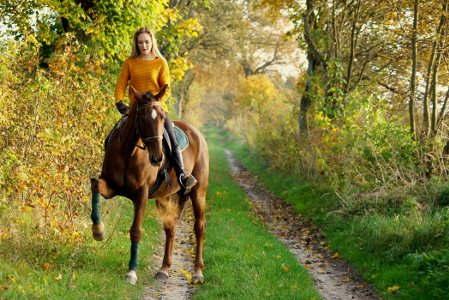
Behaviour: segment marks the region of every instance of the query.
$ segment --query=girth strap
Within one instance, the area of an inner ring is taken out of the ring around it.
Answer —
[[[166,187],[171,187],[172,185],[171,179],[167,170],[165,166],[159,171],[159,172],[155,181],[149,191],[149,197],[150,199],[152,195],[155,194],[162,184],[165,179],[166,181]]]

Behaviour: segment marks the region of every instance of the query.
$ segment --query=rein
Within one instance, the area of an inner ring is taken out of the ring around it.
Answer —
[[[146,142],[157,141],[163,139],[163,136],[157,136],[147,137],[145,138],[140,135],[140,137],[145,145],[141,146],[123,137],[122,136],[122,124],[120,124],[119,133],[120,142],[121,140],[125,141],[143,150],[147,150],[145,143]],[[137,113],[138,111],[146,108],[150,106],[161,106],[160,102],[151,102],[145,104],[141,106],[137,106],[136,113],[136,125],[137,131],[136,129],[136,134],[138,134],[141,132],[140,127],[140,119],[138,114]]]

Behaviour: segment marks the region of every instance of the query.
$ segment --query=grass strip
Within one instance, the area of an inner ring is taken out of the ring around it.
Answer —
[[[204,253],[205,267],[204,272],[206,283],[199,287],[193,299],[322,299],[315,289],[314,284],[305,268],[301,266],[283,244],[277,240],[259,220],[255,218],[251,212],[251,205],[243,189],[234,182],[231,173],[224,151],[224,145],[220,141],[224,138],[217,130],[209,128],[206,135],[209,144],[211,172],[208,198],[206,248]]]
[[[310,182],[298,177],[288,175],[269,166],[241,145],[231,137],[227,137],[227,146],[245,165],[254,174],[272,191],[292,204],[302,216],[307,216],[324,231],[331,248],[351,263],[367,281],[371,282],[382,297],[390,299],[424,300],[429,299],[448,299],[449,291],[449,252],[447,248],[448,233],[446,229],[449,216],[447,207],[439,211],[423,213],[418,216],[394,213],[357,215],[351,215],[340,212],[341,206],[339,196],[322,181]]]
[[[69,300],[90,299],[140,299],[143,295],[143,285],[153,277],[149,274],[148,265],[153,264],[153,254],[156,242],[159,238],[160,226],[155,218],[155,204],[151,201],[148,208],[143,230],[143,239],[140,247],[138,275],[139,279],[136,286],[132,286],[124,281],[130,255],[130,242],[128,230],[132,223],[133,217],[133,204],[125,198],[115,198],[107,201],[101,198],[103,217],[107,233],[105,241],[99,242],[93,241],[90,235],[90,221],[86,222],[85,241],[78,244],[55,244],[47,238],[39,239],[28,236],[24,233],[23,240],[4,239],[0,245],[0,299],[65,299]],[[85,212],[87,220],[90,212]],[[112,232],[111,240],[107,241]]]

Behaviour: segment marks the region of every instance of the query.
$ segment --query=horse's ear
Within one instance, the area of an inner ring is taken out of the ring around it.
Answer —
[[[134,93],[135,97],[138,101],[141,101],[142,99],[142,94],[137,91],[133,86],[130,86],[132,89]]]
[[[163,98],[163,97],[165,94],[166,90],[168,86],[168,84],[165,84],[158,93],[156,96],[155,94],[155,96],[158,102],[159,101]]]

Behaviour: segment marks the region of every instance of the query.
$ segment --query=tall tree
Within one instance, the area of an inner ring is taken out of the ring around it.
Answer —
[[[294,55],[296,48],[294,43],[285,36],[285,24],[282,18],[267,18],[264,11],[258,9],[259,0],[233,1],[217,0],[207,7],[200,5],[189,5],[187,14],[198,19],[203,28],[198,35],[184,40],[180,45],[178,51],[182,53],[188,53],[187,59],[196,66],[202,65],[197,70],[193,70],[193,74],[200,72],[208,72],[210,78],[225,78],[221,75],[231,72],[245,76],[250,76],[256,74],[278,74],[280,66],[298,61]],[[197,80],[188,75],[178,88],[180,107],[187,106],[189,86]]]

